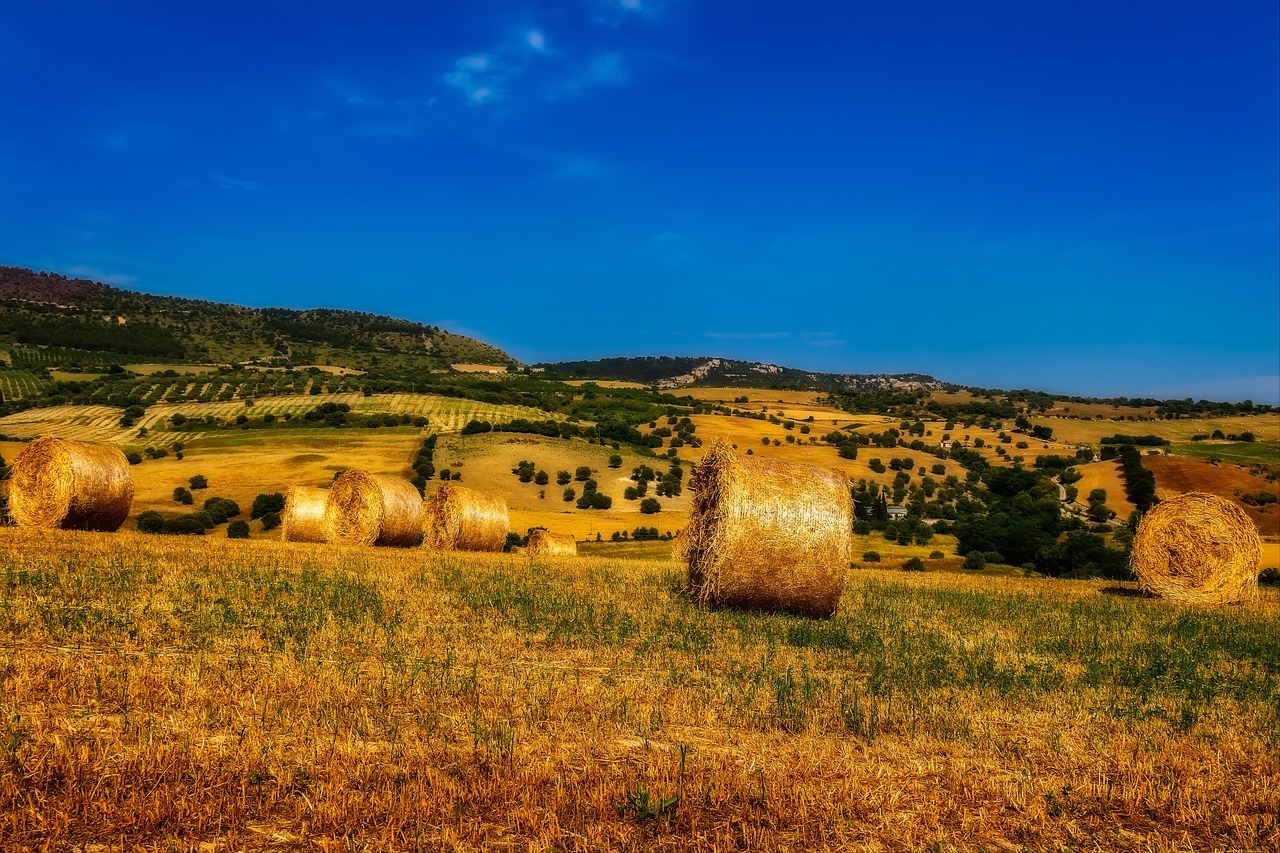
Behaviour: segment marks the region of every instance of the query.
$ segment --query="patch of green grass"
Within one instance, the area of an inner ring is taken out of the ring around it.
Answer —
[[[1197,442],[1175,443],[1169,447],[1172,454],[1206,459],[1215,458],[1227,461],[1251,464],[1280,465],[1280,442],[1225,442],[1217,443]]]

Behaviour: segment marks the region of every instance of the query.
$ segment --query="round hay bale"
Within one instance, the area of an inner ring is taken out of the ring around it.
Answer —
[[[529,553],[535,555],[560,556],[576,556],[578,551],[576,539],[570,534],[556,534],[540,528],[530,532],[527,547]]]
[[[422,532],[422,499],[415,486],[404,478],[374,474],[358,469],[351,469],[340,475],[329,491],[324,517],[324,534],[327,542],[345,544],[411,547],[417,544]]]
[[[1209,493],[1189,492],[1157,504],[1142,517],[1132,543],[1131,566],[1145,591],[1169,600],[1205,604],[1240,603],[1257,599],[1261,544],[1256,527],[1243,510],[1231,501]]]
[[[498,551],[503,549],[509,529],[508,509],[505,500],[499,495],[469,488],[445,481],[426,501],[424,531],[426,544],[437,550]]]
[[[306,486],[293,486],[287,491],[284,510],[281,517],[281,541],[320,543],[326,541],[325,514],[329,494],[329,490]]]
[[[688,561],[688,591],[695,602],[703,606],[783,611],[826,618],[836,613],[850,557],[852,504],[847,477],[839,470],[736,454],[727,441],[717,441],[698,464],[692,479],[693,505],[689,523],[677,540],[677,557]]]
[[[30,443],[16,459],[11,469],[9,491],[9,509],[14,522],[21,526],[113,532],[125,521],[131,509],[134,491],[129,464],[123,452],[115,446],[58,439],[47,435]]]

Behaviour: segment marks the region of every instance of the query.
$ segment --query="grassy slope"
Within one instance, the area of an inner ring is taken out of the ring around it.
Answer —
[[[677,592],[681,579],[670,563],[592,558],[541,560],[110,535],[35,532],[0,530],[4,582],[0,589],[0,835],[11,844],[66,849],[98,844],[195,851],[218,840],[229,848],[338,849],[352,841],[375,848],[579,850],[700,849],[1043,849],[1180,850],[1275,849],[1280,801],[1280,601],[1272,590],[1251,608],[1181,608],[1096,584],[867,571],[851,572],[839,614],[829,621],[696,610]],[[662,817],[643,820],[644,810],[677,796]]]

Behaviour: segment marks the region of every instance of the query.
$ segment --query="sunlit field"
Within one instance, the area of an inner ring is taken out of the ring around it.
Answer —
[[[1271,589],[1252,607],[1188,608],[1136,597],[1129,585],[860,569],[850,572],[839,612],[831,621],[694,609],[681,593],[681,568],[634,551],[654,545],[594,546],[594,556],[556,559],[389,550],[0,529],[0,835],[11,849],[400,849],[639,850],[643,849],[1262,850],[1280,844],[1280,601]]]

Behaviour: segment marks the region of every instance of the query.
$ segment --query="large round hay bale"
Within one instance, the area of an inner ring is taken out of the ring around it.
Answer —
[[[501,496],[445,481],[426,501],[424,534],[427,545],[438,550],[502,551],[509,530],[509,517],[506,502]]]
[[[341,474],[330,489],[325,509],[324,522],[325,540],[331,543],[407,547],[417,545],[422,531],[422,499],[415,486],[404,478],[374,474],[353,468]]]
[[[694,494],[690,521],[677,542],[677,556],[688,561],[688,587],[693,600],[703,606],[785,611],[817,617],[833,616],[842,593],[851,548],[852,502],[846,475],[835,469],[739,455],[722,439],[698,463],[691,483]]]
[[[20,526],[102,531],[116,531],[131,511],[134,489],[129,464],[123,452],[115,446],[58,439],[47,435],[30,443],[15,460],[10,474],[9,507],[12,518]]]
[[[1256,527],[1243,510],[1231,501],[1209,493],[1189,492],[1157,504],[1142,517],[1132,543],[1131,565],[1144,590],[1170,600],[1193,603],[1239,603],[1257,599],[1261,544]]]
[[[570,534],[559,534],[550,532],[544,529],[539,528],[531,531],[528,538],[527,551],[533,555],[560,556],[576,556],[578,552],[576,539]]]
[[[281,539],[285,541],[318,543],[326,541],[325,514],[329,494],[329,490],[306,486],[293,486],[286,492],[285,505],[281,518]]]

